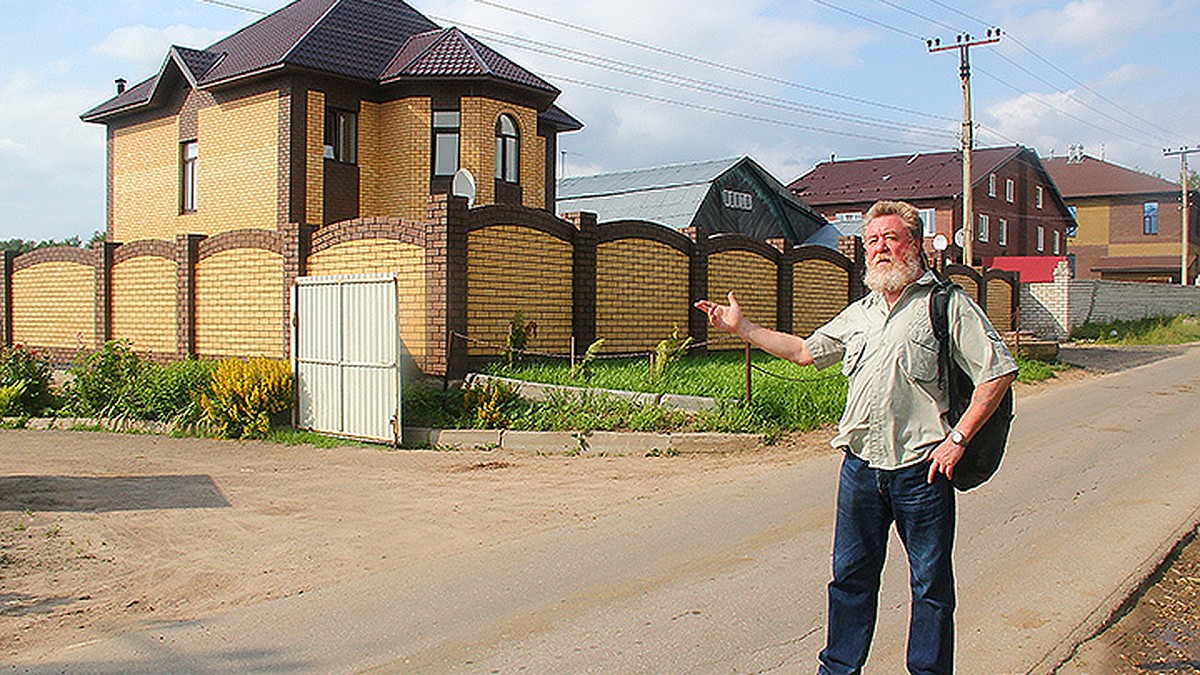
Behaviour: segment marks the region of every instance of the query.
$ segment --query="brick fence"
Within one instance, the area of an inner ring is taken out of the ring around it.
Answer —
[[[4,256],[0,274],[0,340],[6,345],[25,343],[62,362],[113,339],[129,340],[136,351],[160,360],[200,357],[289,356],[292,323],[290,293],[296,277],[380,273],[396,273],[399,283],[400,333],[406,365],[428,374],[459,376],[482,359],[496,358],[516,314],[537,326],[528,349],[553,354],[582,353],[594,340],[605,339],[605,353],[649,351],[673,332],[706,341],[709,324],[691,305],[702,296],[722,300],[733,289],[751,320],[784,331],[808,334],[862,294],[862,243],[850,237],[836,250],[690,229],[682,232],[654,223],[630,220],[598,223],[595,214],[581,213],[559,218],[543,210],[501,204],[469,209],[463,199],[434,195],[425,222],[394,218],[355,219],[319,227],[293,224],[279,228],[243,228],[211,236],[185,234],[174,239],[100,243],[89,250],[62,247]],[[1011,330],[1017,278],[1010,273],[951,267],[946,272],[981,303],[998,329]],[[709,348],[740,348],[740,343],[728,339]]]
[[[1053,282],[1022,284],[1020,288],[1020,328],[1042,337],[1055,340],[1067,340],[1074,329],[1088,322],[1108,323],[1113,321],[1200,314],[1200,287],[1150,283],[1072,279],[1069,267],[1064,260],[1055,270]]]

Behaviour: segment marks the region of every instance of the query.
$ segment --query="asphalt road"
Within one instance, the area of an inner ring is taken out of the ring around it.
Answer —
[[[826,456],[682,497],[641,504],[609,517],[406,569],[192,621],[156,625],[111,640],[68,650],[54,664],[9,667],[18,672],[533,672],[686,672],[691,673],[812,672],[823,639],[824,589],[828,574],[837,457]],[[989,485],[961,497],[957,554],[959,596],[958,673],[1050,673],[1079,642],[1096,632],[1184,534],[1200,524],[1200,415],[1200,348],[1180,354],[1117,374],[1067,384],[1019,401],[1010,449],[1001,473]],[[885,576],[879,628],[868,671],[902,672],[907,613],[907,569],[897,542]]]

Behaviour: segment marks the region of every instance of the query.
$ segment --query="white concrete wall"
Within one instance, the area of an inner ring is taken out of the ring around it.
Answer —
[[[1200,287],[1193,286],[1185,287],[1167,284],[1072,279],[1068,265],[1065,261],[1056,268],[1053,282],[1020,284],[1020,329],[1048,339],[1063,340],[1068,339],[1073,329],[1085,323],[1200,314]]]

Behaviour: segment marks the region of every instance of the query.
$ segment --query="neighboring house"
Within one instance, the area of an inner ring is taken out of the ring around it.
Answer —
[[[1070,156],[1045,160],[1045,166],[1075,213],[1078,229],[1071,241],[1071,251],[1075,258],[1076,278],[1179,283],[1182,266],[1181,191],[1179,184],[1073,151]],[[1188,259],[1189,283],[1197,275],[1197,255],[1200,251],[1200,229],[1197,191],[1192,191],[1190,198],[1190,242]]]
[[[741,157],[559,179],[557,213],[594,212],[600,222],[635,220],[653,222],[679,230],[696,227],[712,233],[740,233],[763,241],[781,239],[800,244],[826,224],[820,214],[792,194],[775,178],[750,157]]]
[[[400,0],[298,0],[204,49],[170,48],[157,74],[129,88],[118,79],[116,96],[81,115],[83,120],[107,126],[108,241],[171,239],[183,234],[212,235],[245,228],[275,230],[294,223],[319,226],[354,218],[381,217],[425,219],[431,193],[449,193],[455,172],[465,168],[474,180],[475,205],[500,203],[553,208],[557,135],[583,126],[553,103],[560,91],[457,28],[441,28]]]
[[[823,162],[788,186],[795,194],[832,221],[858,221],[874,202],[885,199],[907,201],[919,209],[925,223],[926,247],[931,253],[933,235],[943,234],[953,243],[955,233],[962,229],[962,158],[958,151]],[[1020,145],[975,150],[972,163],[973,205],[975,223],[974,264],[991,266],[993,258],[1005,256],[1061,256],[1067,253],[1067,234],[1073,223],[1071,213],[1035,152]]]

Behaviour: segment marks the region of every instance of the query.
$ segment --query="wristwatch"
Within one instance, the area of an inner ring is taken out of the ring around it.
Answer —
[[[965,437],[963,433],[956,428],[952,428],[948,435],[949,439],[956,444],[961,445],[965,445]]]

